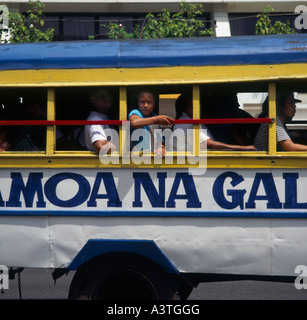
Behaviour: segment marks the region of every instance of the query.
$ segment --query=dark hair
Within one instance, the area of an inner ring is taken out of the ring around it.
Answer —
[[[281,91],[283,92],[278,92],[277,94],[276,101],[277,107],[282,106],[286,101],[289,97],[293,97],[293,92],[289,91]]]
[[[94,97],[98,97],[98,96],[104,99],[109,98],[110,98],[110,95],[108,91],[102,88],[97,88],[99,89],[95,89],[92,93],[93,98]]]
[[[264,118],[268,116],[268,98],[267,96],[262,105],[262,110],[260,114],[259,113],[258,118]]]
[[[190,100],[192,99],[191,95],[185,94],[181,94],[177,99],[175,103],[176,113],[176,119],[180,118],[183,112],[186,108],[189,101]]]
[[[145,89],[138,91],[137,95],[137,99],[139,99],[139,96],[143,93],[147,93],[151,94],[154,100],[154,105],[156,105],[158,101],[158,95],[154,92],[153,91],[146,88]]]
[[[293,96],[293,92],[289,91],[278,91],[276,95],[276,105],[277,109],[284,104],[289,97],[289,96]],[[262,105],[262,110],[258,117],[259,118],[263,118],[268,116],[268,97],[266,97],[266,98]]]

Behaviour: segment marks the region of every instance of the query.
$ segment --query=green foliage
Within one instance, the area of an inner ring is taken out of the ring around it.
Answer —
[[[133,39],[138,32],[138,30],[136,27],[132,33],[128,33],[125,28],[126,27],[121,24],[119,24],[112,22],[110,22],[108,26],[108,37],[111,39]]]
[[[256,23],[256,35],[262,35],[283,34],[291,34],[295,33],[294,29],[290,27],[290,22],[288,21],[284,23],[280,21],[276,21],[273,26],[271,19],[269,17],[270,14],[274,12],[274,9],[269,5],[267,5],[264,10],[264,12],[257,15],[258,20]]]
[[[53,40],[54,34],[54,29],[50,28],[46,29],[45,31],[41,31],[41,29],[44,25],[44,17],[43,10],[45,5],[39,1],[29,1],[28,4],[29,8],[26,14],[15,12],[9,12],[9,31],[10,37],[8,42],[13,43],[38,42],[48,42]]]
[[[204,23],[198,19],[204,12],[203,6],[199,4],[180,2],[180,11],[172,15],[168,9],[163,9],[162,12],[155,15],[152,13],[148,13],[142,26],[136,25],[132,33],[128,33],[124,25],[112,22],[107,26],[108,30],[108,37],[111,39],[141,39],[164,38],[202,37],[214,36],[213,28],[206,29]]]

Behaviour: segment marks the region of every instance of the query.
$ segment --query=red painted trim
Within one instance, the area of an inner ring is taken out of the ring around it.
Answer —
[[[79,126],[86,125],[100,124],[103,125],[122,125],[129,120],[103,120],[99,121],[77,120],[1,120],[0,125],[6,126],[33,125],[81,125]],[[174,124],[231,124],[229,123],[236,124],[240,124],[245,123],[249,124],[254,123],[271,123],[274,121],[270,118],[232,118],[228,119],[178,119],[174,120]]]

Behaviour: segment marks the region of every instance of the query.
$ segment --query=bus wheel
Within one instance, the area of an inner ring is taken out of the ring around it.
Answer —
[[[175,284],[172,279],[160,266],[153,262],[139,256],[132,254],[125,254],[115,255],[111,254],[102,257],[96,258],[86,263],[77,270],[72,281],[69,292],[69,299],[76,300],[86,299],[93,300],[168,300],[177,298]]]

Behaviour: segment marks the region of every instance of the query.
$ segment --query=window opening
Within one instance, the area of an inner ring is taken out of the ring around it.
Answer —
[[[36,152],[45,151],[46,147],[46,126],[39,123],[47,118],[47,91],[44,89],[20,89],[0,89],[1,100],[0,102],[2,106],[0,115],[2,123],[0,130],[0,137],[1,149],[5,151],[18,151],[22,152],[27,151],[34,151]],[[15,125],[4,125],[6,121],[13,121]],[[17,122],[19,121],[26,121],[25,123]]]

